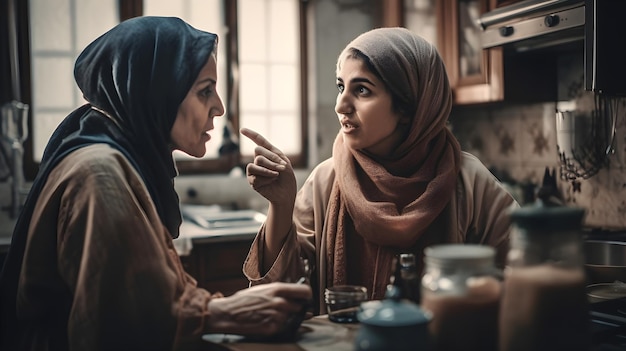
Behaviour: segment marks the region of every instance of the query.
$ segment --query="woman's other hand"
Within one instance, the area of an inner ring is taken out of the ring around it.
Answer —
[[[266,337],[274,335],[284,330],[290,317],[302,311],[303,307],[312,300],[312,291],[309,285],[292,283],[275,282],[255,286],[241,290],[231,296],[214,299],[209,302],[209,308],[211,328],[211,332],[235,334],[256,337]]]

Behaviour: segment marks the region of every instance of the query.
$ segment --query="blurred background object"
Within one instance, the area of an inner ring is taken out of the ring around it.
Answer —
[[[3,145],[8,145],[6,152],[4,146],[2,154],[8,159],[7,165],[10,171],[9,178],[11,182],[11,202],[9,209],[11,218],[17,218],[22,204],[22,195],[26,194],[27,190],[24,186],[25,179],[23,173],[23,153],[24,155],[23,143],[26,139],[28,135],[28,119],[29,105],[14,100],[10,102],[3,104],[0,110],[1,120],[0,126]]]

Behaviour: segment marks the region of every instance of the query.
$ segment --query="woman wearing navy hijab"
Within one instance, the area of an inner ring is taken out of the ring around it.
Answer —
[[[123,22],[93,41],[79,56],[75,65],[75,79],[87,102],[67,116],[53,134],[45,150],[40,169],[15,227],[10,248],[0,278],[1,350],[177,350],[192,347],[201,341],[201,335],[209,332],[232,333],[263,337],[279,334],[292,314],[301,310],[303,301],[311,299],[311,289],[305,285],[279,283],[246,289],[227,297],[198,288],[194,279],[185,273],[173,246],[181,221],[178,198],[172,180],[178,174],[171,152],[180,150],[196,157],[203,157],[214,117],[224,114],[224,107],[217,91],[216,54],[218,38],[215,34],[201,31],[175,17],[138,17]]]

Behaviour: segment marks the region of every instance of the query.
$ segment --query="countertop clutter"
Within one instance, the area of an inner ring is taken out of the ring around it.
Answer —
[[[258,211],[227,209],[215,206],[191,205],[182,205],[182,210],[184,219],[181,229],[181,237],[175,240],[182,262],[189,273],[197,279],[199,285],[213,292],[219,291],[227,295],[246,287],[248,283],[241,271],[241,267],[254,238],[266,216]],[[300,351],[335,350],[355,350],[354,342],[361,323],[335,323],[329,320],[327,315],[320,315],[303,322],[294,340],[281,342],[273,341],[250,340],[237,335],[209,334],[204,336],[201,350],[230,350],[235,351],[258,350],[296,350]],[[626,350],[626,297],[612,300],[590,303],[589,326],[591,345],[590,351],[607,351]],[[585,240],[626,241],[626,231],[613,231],[585,228],[583,232]],[[0,218],[4,229],[0,231],[0,253],[5,253],[9,245],[14,223],[5,212],[0,212]],[[217,271],[214,267],[221,267]]]
[[[326,351],[330,350],[337,351],[351,351],[355,349],[354,341],[361,325],[357,323],[335,323],[330,321],[327,315],[320,315],[304,321],[293,341],[277,342],[265,342],[257,340],[250,340],[238,335],[222,334],[206,334],[203,338],[206,342],[206,348],[200,350],[235,351]],[[613,300],[608,304],[602,303],[592,305],[592,312],[590,317],[592,342],[590,351],[622,351],[626,349],[626,315],[608,317],[617,306],[621,311],[626,311],[626,299]]]
[[[236,210],[224,209],[219,206],[212,206],[183,204],[181,207],[183,222],[180,228],[180,236],[174,240],[174,244],[180,256],[185,256],[189,255],[194,245],[223,242],[242,241],[240,240],[251,241],[254,237],[267,216],[257,211],[251,210]]]

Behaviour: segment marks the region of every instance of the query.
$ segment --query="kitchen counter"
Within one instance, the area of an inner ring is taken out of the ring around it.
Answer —
[[[199,350],[242,351],[262,351],[266,350],[279,351],[324,351],[328,350],[339,351],[345,350],[350,351],[354,350],[354,340],[360,327],[360,323],[354,323],[342,324],[329,321],[327,315],[320,315],[304,321],[300,328],[294,341],[288,342],[263,342],[251,340],[247,340],[241,336],[225,334],[208,334],[203,337],[207,344]],[[614,351],[626,349],[626,336],[624,332],[617,334],[604,331],[604,335],[599,335],[600,331],[594,331],[590,351]]]
[[[247,340],[240,336],[224,334],[206,334],[203,338],[206,342],[206,347],[201,350],[260,351],[304,351],[325,351],[329,350],[338,351],[350,351],[354,350],[353,342],[360,325],[359,323],[350,323],[342,324],[329,321],[327,315],[319,315],[303,322],[294,341],[288,342],[263,342],[251,340]]]
[[[259,212],[251,210],[225,210],[217,206],[189,205],[182,205],[183,222],[180,229],[180,237],[174,240],[175,247],[187,272],[197,280],[199,286],[204,288],[211,292],[221,292],[225,295],[230,295],[241,289],[248,287],[249,282],[242,272],[243,263],[249,251],[251,245],[266,216]]]
[[[228,242],[239,242],[243,241],[251,243],[265,219],[265,215],[259,212],[251,210],[224,210],[218,206],[193,205],[183,204],[181,210],[183,217],[183,222],[180,228],[180,234],[178,238],[174,240],[174,244],[177,251],[181,256],[185,256],[189,254],[195,245],[212,244]]]

